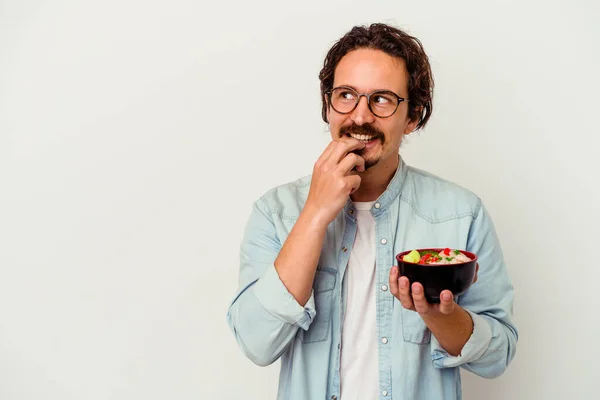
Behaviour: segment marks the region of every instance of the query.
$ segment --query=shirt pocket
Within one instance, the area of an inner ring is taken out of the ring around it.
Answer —
[[[404,341],[417,344],[429,344],[431,339],[431,332],[424,322],[420,315],[415,311],[405,309],[399,301],[395,299],[396,303],[395,306],[400,308],[403,337]]]
[[[327,338],[331,324],[334,296],[334,289],[337,277],[337,270],[330,268],[319,266],[318,265],[313,283],[314,298],[316,315],[308,330],[299,329],[298,333],[298,337],[303,343],[307,343],[323,341]]]

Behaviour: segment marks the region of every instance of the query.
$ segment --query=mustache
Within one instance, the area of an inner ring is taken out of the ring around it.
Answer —
[[[354,123],[351,125],[349,125],[340,129],[340,136],[344,135],[348,135],[351,133],[358,135],[363,135],[374,136],[375,139],[380,139],[382,142],[385,138],[385,136],[382,131],[381,131],[370,124],[357,125]]]

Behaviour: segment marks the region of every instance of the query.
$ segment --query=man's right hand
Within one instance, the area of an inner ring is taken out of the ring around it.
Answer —
[[[307,201],[304,208],[284,243],[280,252],[274,262],[275,269],[284,285],[300,305],[304,307],[311,295],[317,266],[323,245],[328,225],[336,217],[347,201],[349,195],[358,189],[361,180],[356,171],[365,171],[365,160],[350,151],[363,149],[365,145],[361,141],[347,137],[343,137],[330,143],[316,162],[314,166],[312,179]]]
[[[331,142],[316,162],[314,166],[311,184],[305,208],[309,212],[321,222],[328,225],[337,215],[346,203],[349,196],[359,188],[362,179],[356,173],[365,171],[365,160],[351,151],[360,150],[366,147],[364,143],[353,138],[344,137]],[[356,171],[352,170],[356,167]]]

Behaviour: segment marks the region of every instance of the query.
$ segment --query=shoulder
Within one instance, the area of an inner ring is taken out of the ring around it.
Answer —
[[[297,219],[307,199],[311,181],[313,175],[308,175],[297,179],[274,187],[266,191],[256,202],[259,207],[262,208],[265,213],[278,215],[281,218],[286,218]]]
[[[482,206],[482,201],[474,192],[456,183],[424,170],[409,166],[405,183],[401,196],[401,200],[409,204],[413,210],[423,217],[432,221],[439,221],[468,216],[476,218]]]

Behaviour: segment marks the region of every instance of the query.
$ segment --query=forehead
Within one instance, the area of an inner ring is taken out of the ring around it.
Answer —
[[[400,95],[406,95],[408,78],[404,60],[396,57],[393,57],[380,50],[366,49],[358,49],[350,52],[343,57],[338,64],[335,70],[334,77],[334,87],[343,85],[353,87],[359,91],[364,92],[368,92],[381,89],[386,90],[390,90]]]

